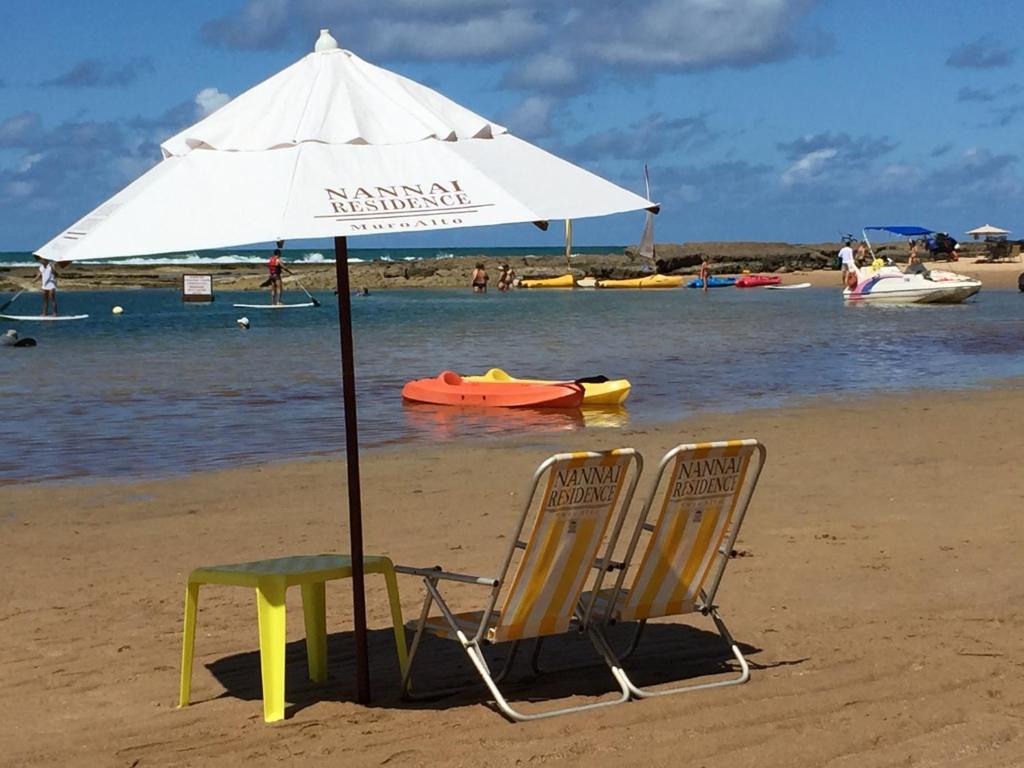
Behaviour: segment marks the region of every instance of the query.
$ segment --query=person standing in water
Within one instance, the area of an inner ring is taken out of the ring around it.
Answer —
[[[49,310],[52,302],[52,315],[56,316],[58,312],[57,308],[56,289],[57,291],[56,271],[54,263],[38,257],[40,261],[39,272],[43,297],[43,308],[42,315],[45,316],[51,314]]]
[[[709,263],[706,258],[702,262],[699,273],[699,278],[701,286],[701,290],[706,292],[709,287],[710,275],[711,277]]]
[[[856,275],[856,271],[857,265],[854,257],[854,253],[851,246],[852,238],[843,238],[843,245],[838,254],[838,257],[841,264],[841,280],[844,287],[847,287],[850,274]]]
[[[482,262],[477,262],[473,271],[471,279],[471,286],[474,293],[486,293],[489,278]]]
[[[268,262],[269,280],[271,291],[271,303],[276,305],[281,303],[281,297],[283,290],[283,285],[282,272],[287,271],[291,275],[291,271],[284,268],[281,258],[281,249],[276,247]]]

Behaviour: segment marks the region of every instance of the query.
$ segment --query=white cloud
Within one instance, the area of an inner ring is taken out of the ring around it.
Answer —
[[[587,14],[581,21],[579,39],[587,41],[583,47],[590,57],[611,64],[636,66],[641,68],[700,69],[722,66],[742,66],[791,57],[798,46],[793,36],[793,21],[812,4],[807,0],[648,0],[631,4],[609,4],[603,11]]]
[[[397,59],[459,60],[487,57],[512,67],[535,54],[563,60],[561,73],[532,68],[542,82],[554,76],[565,77],[570,66],[593,77],[625,70],[695,70],[726,66],[746,66],[789,58],[808,49],[799,41],[798,21],[817,0],[634,0],[628,4],[619,0],[572,0],[556,9],[549,0],[387,0],[361,5],[341,0],[249,0],[240,10],[209,22],[203,28],[203,38],[212,44],[241,48],[274,48],[301,34],[311,46],[317,29],[328,25],[342,45],[369,56]]]
[[[463,19],[448,19],[436,21],[386,19],[371,24],[369,37],[372,46],[403,58],[445,59],[500,56],[526,45],[544,32],[543,26],[535,21],[528,10],[515,8],[502,10],[491,16],[474,16]]]
[[[839,154],[835,148],[824,148],[807,153],[792,164],[782,173],[781,181],[784,186],[790,187],[815,181],[829,172],[829,162]]]
[[[552,98],[544,96],[530,96],[513,108],[502,115],[502,122],[514,134],[535,139],[549,136],[552,132],[551,119],[551,112],[555,102]]]
[[[198,92],[194,100],[198,110],[200,117],[204,117],[212,113],[230,101],[230,96],[220,91],[215,87],[207,87]]]
[[[514,65],[505,79],[505,83],[513,87],[524,87],[558,91],[570,89],[579,82],[580,76],[576,63],[560,54],[540,53],[526,60],[520,65]]]

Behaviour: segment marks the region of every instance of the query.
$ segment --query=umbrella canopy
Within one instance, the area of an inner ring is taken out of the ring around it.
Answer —
[[[361,500],[346,236],[590,217],[658,207],[647,200],[510,135],[506,129],[463,108],[431,89],[375,66],[340,48],[326,30],[322,30],[314,52],[162,144],[163,161],[35,252],[46,259],[68,261],[240,245],[275,240],[334,236],[335,240],[353,585],[353,612],[358,701],[370,702],[363,584]]]
[[[477,115],[424,86],[366,62],[354,54],[336,47],[325,31],[316,51],[240,96],[206,118],[163,143],[164,161],[38,250],[39,256],[56,261],[89,259],[232,246],[282,239],[320,238],[590,217],[653,207],[653,203],[509,134],[505,128]]]
[[[982,236],[1004,236],[1010,234],[1010,231],[987,224],[966,232],[966,234],[974,236],[976,238]]]

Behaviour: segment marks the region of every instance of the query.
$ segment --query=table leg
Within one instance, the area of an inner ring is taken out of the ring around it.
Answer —
[[[200,584],[191,582],[187,584],[185,603],[182,652],[179,694],[179,708],[188,706],[190,699],[190,691],[194,654],[194,645],[198,598]]]
[[[309,676],[314,682],[325,682],[327,677],[326,626],[325,582],[301,584],[306,636],[307,659]]]
[[[264,716],[266,723],[284,719],[286,620],[285,598],[286,586],[284,578],[261,578],[257,587],[257,600]]]
[[[387,563],[381,571],[385,578],[391,612],[396,648],[400,671],[400,679],[404,679],[408,667],[406,639],[404,629],[404,624],[396,576],[391,564]]]

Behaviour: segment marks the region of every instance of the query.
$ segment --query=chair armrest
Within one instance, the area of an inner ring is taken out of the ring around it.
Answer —
[[[468,575],[444,571],[438,566],[427,568],[420,568],[398,565],[394,565],[395,572],[435,579],[441,579],[465,583],[476,584],[495,588],[500,583],[498,579]]]

